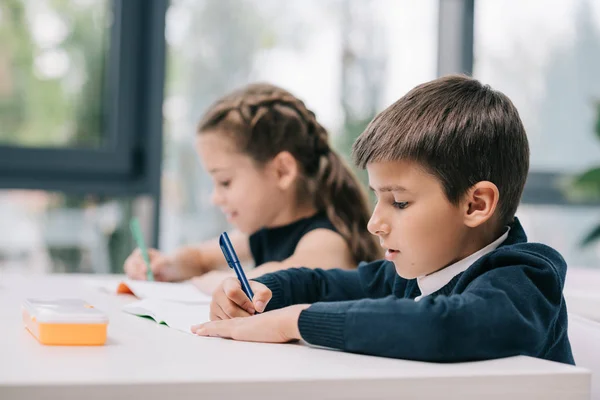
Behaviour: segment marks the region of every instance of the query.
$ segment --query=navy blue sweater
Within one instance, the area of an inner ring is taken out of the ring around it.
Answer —
[[[455,362],[490,359],[519,355],[526,355],[570,364],[574,362],[567,334],[567,312],[562,292],[566,271],[566,263],[556,250],[541,244],[530,243],[516,218],[508,237],[500,247],[479,259],[440,290],[415,302],[420,292],[415,279],[407,280],[397,276],[393,263],[382,260],[360,265],[357,270],[313,270],[305,268],[291,269],[265,275],[257,279],[272,290],[273,296],[266,310],[276,309],[295,304],[313,304],[302,312],[298,323],[301,336],[308,343],[358,353],[414,360],[437,362]]]

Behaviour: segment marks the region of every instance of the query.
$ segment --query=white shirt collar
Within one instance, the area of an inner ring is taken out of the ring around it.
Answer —
[[[499,247],[507,238],[511,227],[508,227],[507,231],[495,241],[467,257],[447,267],[428,275],[417,277],[417,283],[421,293],[421,295],[416,297],[414,301],[418,301],[423,297],[432,294],[439,290],[451,281],[455,276],[468,269],[475,261]]]

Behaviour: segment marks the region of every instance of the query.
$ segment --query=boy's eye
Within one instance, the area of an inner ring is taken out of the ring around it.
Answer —
[[[218,186],[219,185],[225,188],[229,187],[229,186],[231,182],[232,181],[228,180],[226,181],[222,181],[218,182]]]
[[[394,202],[392,203],[393,207],[400,209],[404,209],[408,206],[408,202]]]

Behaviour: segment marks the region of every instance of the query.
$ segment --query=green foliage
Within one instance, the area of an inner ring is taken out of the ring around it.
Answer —
[[[600,200],[600,166],[596,166],[584,172],[573,180],[571,187],[572,191],[570,198],[591,200],[596,201]],[[589,232],[584,238],[581,243],[582,246],[590,245],[600,239],[600,225],[598,225]],[[597,116],[595,126],[595,134],[600,140],[600,102],[597,105]]]

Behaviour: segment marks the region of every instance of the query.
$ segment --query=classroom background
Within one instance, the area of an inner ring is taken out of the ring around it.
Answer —
[[[448,73],[467,73],[506,93],[515,103],[526,126],[531,148],[531,170],[518,214],[531,241],[541,241],[561,251],[571,268],[600,269],[600,240],[596,240],[600,219],[600,0],[185,0],[1,0],[0,5],[0,271],[43,273],[121,273],[124,260],[134,247],[127,224],[133,215],[139,218],[149,244],[168,252],[182,245],[213,237],[229,227],[218,209],[210,205],[211,181],[201,170],[193,145],[196,124],[206,107],[219,96],[248,82],[265,81],[279,85],[303,99],[330,131],[334,147],[347,157],[353,141],[375,114],[418,84]]]

